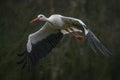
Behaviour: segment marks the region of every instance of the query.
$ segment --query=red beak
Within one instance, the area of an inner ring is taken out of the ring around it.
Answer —
[[[39,18],[36,18],[32,20],[31,19],[30,23],[36,23],[40,21]]]

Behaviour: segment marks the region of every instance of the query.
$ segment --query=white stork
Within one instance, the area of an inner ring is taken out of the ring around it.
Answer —
[[[23,52],[24,53],[18,56],[22,56],[21,57],[20,61],[18,61],[19,64],[23,63],[23,68],[24,68],[26,64],[30,67],[36,65],[39,60],[40,59],[44,57],[54,48],[55,48],[59,41],[62,39],[63,35],[71,33],[74,37],[80,40],[82,40],[85,38],[82,36],[85,36],[88,41],[88,42],[90,45],[90,46],[95,53],[97,53],[98,50],[101,54],[108,56],[111,55],[110,51],[105,48],[104,46],[98,39],[84,23],[79,19],[74,18],[70,17],[67,17],[57,14],[52,15],[48,18],[41,14],[36,17],[38,18],[33,19],[30,23],[42,21],[44,21],[46,22],[44,26],[39,30],[38,31],[33,33],[29,35],[26,47],[27,47],[25,51]],[[82,33],[85,35],[81,35],[77,33]]]

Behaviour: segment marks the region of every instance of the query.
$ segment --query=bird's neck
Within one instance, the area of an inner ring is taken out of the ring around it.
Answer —
[[[49,18],[45,18],[45,21],[53,25],[53,24]]]

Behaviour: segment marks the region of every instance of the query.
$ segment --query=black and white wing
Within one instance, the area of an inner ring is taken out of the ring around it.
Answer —
[[[39,60],[40,59],[44,57],[49,54],[51,50],[56,47],[56,46],[63,36],[63,34],[59,31],[55,31],[51,29],[50,29],[48,24],[45,24],[40,30],[32,34],[31,33],[28,39],[27,46],[27,47],[25,51],[24,50],[23,54],[20,55],[21,59],[17,62],[20,64],[23,64],[23,69],[27,64],[28,68],[31,68],[36,65]]]
[[[84,33],[87,39],[90,46],[95,53],[97,53],[98,50],[102,55],[108,56],[111,55],[110,51],[105,47],[93,33],[87,26],[86,28],[86,25],[80,20],[75,18],[67,17],[62,17],[62,20],[67,23],[71,25],[72,25],[78,29],[82,30]]]

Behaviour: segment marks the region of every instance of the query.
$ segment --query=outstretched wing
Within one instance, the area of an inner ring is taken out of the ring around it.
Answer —
[[[45,30],[40,34],[39,34],[42,38],[43,39],[38,39],[40,40],[36,42],[35,40],[36,43],[32,43],[32,39],[31,41],[28,42],[30,42],[28,46],[26,47],[30,47],[26,49],[23,53],[23,54],[20,55],[21,58],[18,62],[18,64],[23,64],[23,69],[27,64],[28,68],[32,68],[33,67],[38,63],[39,59],[43,58],[44,57],[49,54],[51,50],[56,47],[56,46],[63,36],[63,35],[60,31],[54,32],[56,33],[48,32],[44,32],[47,30]],[[45,35],[45,38],[44,36],[43,38],[41,34]],[[33,37],[35,38],[34,35]],[[38,35],[37,37],[39,37]]]
[[[81,20],[75,18],[67,17],[62,17],[62,21],[63,20],[68,24],[72,25],[77,28],[83,31],[87,39],[89,44],[94,52],[97,53],[97,51],[100,51],[100,53],[107,56],[111,55],[110,51],[104,46],[94,34],[92,31],[89,31],[91,30],[87,27],[86,26]]]

